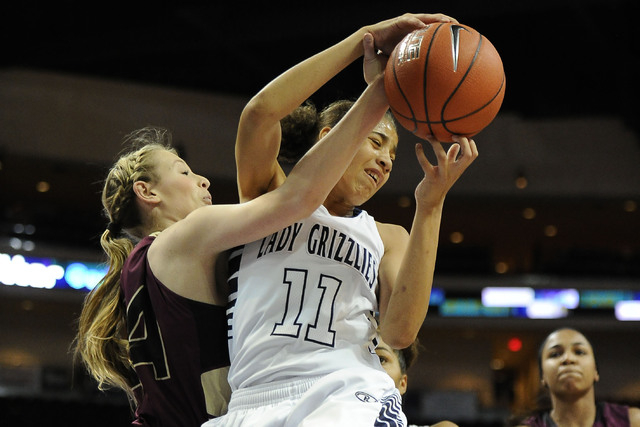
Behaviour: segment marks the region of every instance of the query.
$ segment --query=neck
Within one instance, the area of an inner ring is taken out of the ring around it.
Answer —
[[[355,208],[354,206],[337,204],[329,205],[325,203],[324,205],[331,215],[335,216],[346,217],[353,217]]]
[[[155,225],[150,225],[152,226],[147,226],[142,228],[141,233],[140,233],[142,238],[143,237],[151,235],[156,235],[156,236],[166,228],[167,227],[162,227]]]
[[[553,399],[553,408],[549,414],[558,427],[591,427],[595,421],[596,415],[596,406],[593,394],[583,396],[573,400],[557,398]]]
[[[356,207],[351,203],[350,203],[344,198],[336,198],[330,194],[328,198],[324,201],[323,206],[328,210],[331,215],[345,217],[353,217],[354,211]]]
[[[164,216],[159,214],[159,210],[156,210],[149,216],[147,221],[145,221],[143,229],[145,235],[149,235],[160,232],[164,230],[178,221],[172,218]]]

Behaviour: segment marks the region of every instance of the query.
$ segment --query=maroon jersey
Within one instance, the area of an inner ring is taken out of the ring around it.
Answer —
[[[149,266],[147,258],[148,249],[155,237],[150,236],[143,239],[134,249],[126,261],[122,272],[121,285],[127,310],[127,324],[130,354],[139,382],[134,388],[137,401],[136,418],[132,424],[136,426],[159,426],[200,427],[203,422],[225,411],[229,390],[226,382],[229,363],[226,324],[226,311],[225,307],[190,300],[171,291],[155,277]]]
[[[630,427],[629,412],[629,408],[628,406],[605,402],[597,403],[596,412],[596,418],[592,427]],[[526,419],[523,424],[533,427],[556,427],[555,423],[547,411],[543,413]]]

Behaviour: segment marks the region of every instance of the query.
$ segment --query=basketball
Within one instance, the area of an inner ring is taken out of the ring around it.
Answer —
[[[505,75],[500,55],[490,41],[471,27],[453,23],[435,23],[414,31],[406,36],[393,50],[386,65],[384,80],[385,92],[393,115],[403,127],[422,139],[430,135],[443,142],[452,142],[452,135],[471,137],[477,134],[492,122],[501,107],[505,92]]]

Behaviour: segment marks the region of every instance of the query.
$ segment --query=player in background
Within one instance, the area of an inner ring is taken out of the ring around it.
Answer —
[[[580,331],[570,328],[560,328],[550,333],[541,344],[538,354],[538,362],[542,392],[539,402],[549,401],[541,405],[525,416],[514,416],[510,423],[521,426],[536,427],[590,426],[599,427],[640,427],[640,408],[611,402],[598,402],[595,397],[595,387],[600,378],[592,345]]]

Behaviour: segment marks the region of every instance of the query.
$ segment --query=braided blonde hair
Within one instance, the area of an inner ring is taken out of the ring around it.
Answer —
[[[126,325],[126,311],[120,287],[120,276],[124,263],[138,239],[145,237],[133,187],[135,181],[157,182],[153,153],[162,150],[175,151],[171,146],[171,134],[164,128],[147,127],[133,132],[124,139],[131,146],[120,157],[110,170],[105,181],[102,194],[102,202],[105,214],[109,220],[109,225],[101,236],[100,243],[108,258],[109,268],[107,273],[93,290],[86,296],[78,323],[78,331],[75,341],[74,355],[87,369],[90,374],[97,382],[100,391],[115,386],[125,391],[131,402],[135,401],[132,387],[138,382],[131,379],[135,374],[129,356],[129,348]]]

